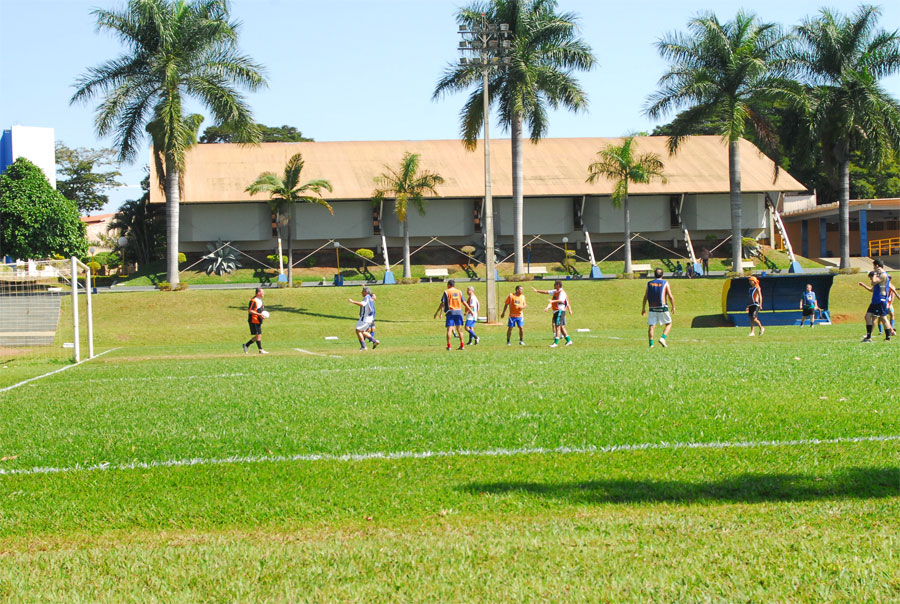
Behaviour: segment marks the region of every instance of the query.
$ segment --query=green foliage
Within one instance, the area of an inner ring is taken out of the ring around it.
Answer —
[[[204,256],[205,264],[205,271],[207,275],[213,273],[220,275],[229,273],[242,266],[235,251],[230,245],[224,245],[221,239],[214,244],[210,243],[207,244],[210,253]]]
[[[178,257],[178,262],[179,264],[184,263],[187,261],[186,255],[183,253],[179,252]]]
[[[143,193],[142,197],[136,200],[127,201],[120,206],[108,228],[108,233],[117,231],[120,235],[126,237],[128,241],[125,251],[126,260],[145,265],[163,256],[163,248],[165,240],[165,226],[164,205],[151,205],[149,201],[149,176],[145,176],[141,182]]]
[[[374,260],[374,253],[372,250],[364,248],[356,249],[356,253],[363,258],[367,260]]]
[[[531,274],[513,274],[506,277],[506,280],[512,282],[523,282],[530,281],[534,280],[535,275]]]
[[[315,256],[311,256],[305,260],[304,263],[307,268],[312,268],[316,266],[317,264],[317,260]]]
[[[98,262],[94,261],[90,261],[86,265],[90,270],[92,274],[92,275],[96,275],[100,270],[102,265]]]
[[[265,257],[269,263],[273,265],[277,264],[279,261],[279,256],[276,254],[270,254]],[[287,264],[288,260],[287,255],[281,255],[281,260],[282,264]]]
[[[86,228],[80,220],[76,205],[51,187],[40,168],[23,158],[18,158],[0,178],[0,252],[17,258],[28,259],[46,258],[58,254],[64,256],[83,256],[87,251]]]
[[[306,137],[296,127],[284,125],[277,127],[266,126],[260,123],[255,124],[261,133],[261,142],[313,142],[314,139]],[[233,129],[226,125],[224,126],[211,126],[206,128],[199,140],[200,143],[228,143],[237,142]]]
[[[172,287],[170,283],[166,281],[161,281],[157,283],[157,288],[161,291],[171,291]]]
[[[110,201],[105,191],[124,185],[116,179],[122,174],[117,170],[103,172],[95,171],[97,168],[116,165],[114,158],[116,151],[112,149],[91,149],[83,148],[71,149],[59,140],[56,144],[57,191],[67,198],[75,202],[81,214],[85,214],[99,210]]]

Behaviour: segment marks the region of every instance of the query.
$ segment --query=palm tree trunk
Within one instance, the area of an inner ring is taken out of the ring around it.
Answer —
[[[514,274],[524,274],[523,249],[523,213],[524,209],[523,190],[523,151],[522,128],[522,114],[514,114],[511,125],[511,148],[513,179],[512,185],[513,199],[514,246]]]
[[[729,167],[730,201],[732,232],[732,271],[741,273],[742,251],[742,207],[741,184],[740,152],[739,148],[740,140],[729,141]]]
[[[292,235],[291,231],[292,227],[292,220],[293,208],[288,205],[287,235],[288,253],[288,286],[292,288],[293,286],[293,260]]]
[[[178,256],[179,252],[179,217],[180,203],[179,174],[173,153],[166,153],[165,161],[166,165],[165,183],[164,184],[166,199],[167,268],[167,281],[174,286],[179,282]]]
[[[632,257],[631,242],[630,219],[629,199],[627,194],[626,194],[623,201],[624,217],[624,223],[625,245],[624,249],[625,259],[624,273],[629,276],[632,272]]]
[[[404,266],[403,277],[407,279],[411,277],[410,256],[409,237],[408,220],[403,220],[403,250]]]
[[[844,141],[837,144],[833,153],[838,163],[839,175],[839,236],[840,258],[840,268],[850,268],[849,217],[849,198],[850,194],[849,177],[849,143]]]

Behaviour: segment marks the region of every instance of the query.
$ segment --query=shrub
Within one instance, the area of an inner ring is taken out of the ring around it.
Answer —
[[[179,252],[178,257],[178,262],[179,264],[184,263],[187,261],[185,253]]]
[[[506,280],[512,282],[520,282],[531,281],[534,279],[534,275],[530,274],[514,274],[507,277]]]
[[[271,254],[266,256],[266,259],[273,265],[279,262],[279,258],[277,254]],[[282,264],[288,264],[288,258],[286,255],[282,255],[281,258]]]
[[[181,281],[175,286],[175,291],[183,291],[188,289],[190,285],[186,282]]]
[[[842,274],[846,275],[859,273],[860,271],[859,267],[839,268],[833,267],[829,269],[830,274]]]
[[[317,261],[315,257],[311,256],[303,262],[307,268],[312,268],[316,266],[317,265]]]
[[[419,283],[420,279],[415,277],[412,277],[408,278],[400,278],[396,281],[400,284],[412,284]]]
[[[356,250],[356,253],[367,260],[373,260],[374,256],[374,252],[372,250],[364,248]]]
[[[157,288],[161,291],[171,291],[172,287],[170,283],[166,281],[161,281],[157,284]]]
[[[620,279],[635,279],[639,276],[634,273],[620,273],[622,274],[617,274],[617,278]]]
[[[90,270],[92,274],[93,275],[94,275],[98,274],[100,270],[102,265],[98,262],[94,261],[90,261],[86,265]]]

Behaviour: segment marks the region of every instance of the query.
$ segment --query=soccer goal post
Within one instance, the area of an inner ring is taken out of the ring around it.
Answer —
[[[60,260],[17,261],[0,265],[0,352],[5,357],[80,361],[94,356],[91,273],[89,267],[76,258]]]

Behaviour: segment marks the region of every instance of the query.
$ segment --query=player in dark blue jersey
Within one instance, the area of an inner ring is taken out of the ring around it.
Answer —
[[[884,271],[882,262],[877,259],[873,261],[873,270],[869,274],[871,286],[858,281],[858,285],[871,292],[872,297],[865,316],[867,335],[863,338],[862,343],[872,343],[871,336],[875,321],[880,323],[884,328],[886,334],[885,341],[890,341],[892,332],[888,319],[888,301],[891,288],[889,275]]]
[[[664,330],[659,341],[662,347],[667,348],[666,340],[672,325],[671,314],[675,313],[674,300],[669,283],[662,279],[663,269],[657,268],[654,273],[654,279],[648,282],[642,304],[642,316],[646,315],[646,308],[649,302],[648,331],[649,347],[653,347],[654,328],[656,324],[664,325]]]
[[[809,317],[810,325],[812,328],[815,324],[815,313],[821,309],[818,306],[815,291],[814,293],[812,284],[807,284],[806,289],[801,296],[800,306],[802,313],[800,326],[801,328],[807,317]]]

